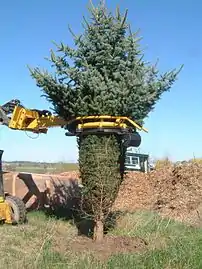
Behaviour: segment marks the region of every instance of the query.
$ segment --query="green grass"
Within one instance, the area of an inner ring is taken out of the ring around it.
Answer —
[[[147,251],[143,253],[115,255],[105,262],[97,260],[93,255],[88,253],[80,255],[66,250],[65,246],[67,246],[70,239],[74,238],[77,234],[76,228],[69,223],[64,221],[46,217],[45,215],[39,212],[31,213],[28,216],[29,220],[28,224],[22,226],[14,227],[3,225],[0,229],[1,242],[0,249],[0,268],[21,269],[27,269],[38,268],[42,269],[49,268],[54,269],[71,268],[92,269],[97,268],[104,269],[111,268],[115,269],[124,268],[129,269],[134,268],[141,269],[145,268],[154,269],[198,269],[202,268],[202,261],[201,257],[202,251],[202,229],[190,227],[167,219],[163,219],[157,215],[149,212],[140,212],[132,214],[127,214],[119,219],[116,227],[109,234],[131,236],[139,236],[148,241],[149,247]]]
[[[202,249],[202,229],[191,227],[185,225],[168,219],[164,219],[156,215],[149,212],[138,212],[135,214],[129,214],[122,218],[118,226],[113,233],[118,235],[139,236],[145,238],[149,243],[150,249],[147,253],[136,255],[128,255],[126,256],[120,255],[111,259],[112,264],[118,264],[120,261],[120,268],[130,268],[134,263],[135,268],[149,268],[153,269],[168,268],[182,268],[184,269],[191,268],[189,269],[202,268],[202,261],[201,257]]]
[[[75,163],[53,163],[55,164],[50,164],[46,167],[34,164],[22,165],[21,166],[17,165],[10,165],[10,168],[6,170],[9,170],[18,172],[37,173],[42,173],[40,174],[49,173],[59,173],[71,171],[77,171],[78,169],[78,165]]]
[[[48,172],[49,173],[54,173],[55,171],[55,169],[51,168],[46,169],[38,167],[16,167],[14,171],[19,172],[35,173],[38,173],[43,174]]]

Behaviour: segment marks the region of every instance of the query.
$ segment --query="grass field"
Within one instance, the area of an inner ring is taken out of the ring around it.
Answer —
[[[114,255],[105,260],[99,258],[97,254],[87,250],[81,254],[72,248],[70,242],[77,237],[77,228],[69,222],[49,217],[40,212],[33,212],[28,215],[29,220],[27,224],[17,227],[3,225],[0,230],[1,239],[0,252],[0,268],[26,269],[39,268],[43,269],[76,268],[86,269],[97,268],[122,268],[130,269],[133,268],[141,269],[145,268],[154,269],[198,269],[202,268],[202,261],[201,257],[202,249],[202,229],[190,227],[184,225],[170,220],[166,220],[152,213],[146,212],[137,212],[133,214],[127,214],[119,219],[116,227],[110,231],[110,235],[122,235],[130,237],[139,236],[148,242],[147,249],[143,252],[128,254],[120,254]]]
[[[27,164],[16,165],[12,164],[4,170],[8,170],[18,172],[37,173],[42,173],[40,174],[49,173],[60,173],[69,171],[73,171],[78,170],[78,165],[75,163],[61,163],[47,164],[46,166],[42,165],[38,165],[34,163],[32,164],[29,163]]]

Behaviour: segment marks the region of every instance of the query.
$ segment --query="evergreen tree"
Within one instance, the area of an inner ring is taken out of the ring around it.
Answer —
[[[78,36],[72,33],[75,44],[75,48],[70,47],[65,43],[57,44],[57,54],[51,51],[50,61],[55,69],[54,75],[46,71],[42,71],[38,68],[30,69],[32,77],[36,80],[37,85],[42,89],[44,96],[52,103],[55,113],[66,119],[74,118],[78,116],[97,115],[127,116],[143,125],[144,120],[153,109],[156,103],[164,92],[168,91],[176,80],[180,70],[173,70],[160,75],[157,66],[144,61],[138,38],[137,33],[132,33],[130,26],[127,22],[127,12],[122,16],[118,8],[114,15],[108,11],[102,0],[97,7],[91,6],[90,10],[91,18],[88,22],[84,17],[84,33]],[[120,168],[120,159],[122,164],[124,160],[125,151],[122,141],[119,136],[113,135],[86,135],[78,138],[80,172],[84,188],[85,212],[92,217],[95,222],[95,239],[102,239],[103,231],[103,224],[110,210],[118,191],[120,185],[123,179]]]

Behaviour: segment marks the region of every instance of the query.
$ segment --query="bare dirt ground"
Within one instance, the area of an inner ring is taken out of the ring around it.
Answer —
[[[83,253],[90,253],[92,254],[101,260],[107,260],[110,256],[122,253],[132,253],[137,252],[139,253],[145,251],[147,248],[148,243],[143,239],[139,237],[114,236],[108,236],[105,236],[105,240],[102,242],[97,243],[86,237],[82,236],[77,237],[67,242],[69,243],[60,245],[56,244],[54,248],[58,251],[66,252],[70,251],[78,255],[80,255]]]

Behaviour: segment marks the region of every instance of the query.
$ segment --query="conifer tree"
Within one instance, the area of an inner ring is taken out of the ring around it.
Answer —
[[[36,68],[30,69],[32,77],[36,80],[36,84],[42,89],[43,95],[52,103],[55,113],[67,120],[78,116],[99,115],[126,116],[143,125],[144,120],[153,109],[163,93],[169,90],[176,80],[180,69],[160,74],[156,65],[145,62],[137,33],[132,33],[130,26],[127,21],[127,11],[122,15],[117,7],[115,14],[107,10],[106,6],[102,0],[97,7],[91,5],[90,10],[91,18],[88,22],[84,17],[84,32],[78,36],[71,31],[75,45],[74,49],[64,43],[57,44],[57,53],[51,52],[50,62],[54,68],[54,74]],[[90,135],[78,137],[80,175],[84,186],[83,199],[83,208],[86,214],[95,221],[94,239],[103,240],[103,226],[115,199],[123,179],[123,163],[126,150],[120,137],[114,134]]]

